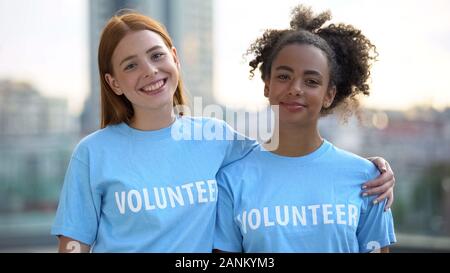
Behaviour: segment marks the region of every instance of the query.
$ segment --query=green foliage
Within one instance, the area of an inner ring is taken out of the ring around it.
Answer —
[[[443,183],[444,180],[450,178],[450,162],[439,162],[431,165],[424,171],[422,176],[419,179],[416,187],[413,193],[414,200],[413,204],[415,213],[419,222],[416,224],[432,233],[442,233],[442,223],[438,220],[444,218],[443,205],[443,200],[444,196]]]

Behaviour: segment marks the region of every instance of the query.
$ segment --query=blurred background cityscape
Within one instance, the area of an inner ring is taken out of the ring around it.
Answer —
[[[320,125],[323,136],[340,147],[364,156],[382,156],[390,162],[396,177],[395,201],[393,208],[396,230],[399,241],[393,252],[450,252],[450,81],[446,74],[450,63],[450,22],[446,19],[450,13],[450,3],[444,0],[416,1],[364,1],[215,0],[0,0],[0,124],[0,252],[55,252],[57,240],[49,234],[68,162],[73,149],[80,139],[99,128],[99,90],[97,64],[97,47],[100,33],[108,18],[121,8],[135,9],[162,22],[171,34],[181,59],[183,77],[191,97],[202,97],[203,105],[218,104],[238,112],[252,112],[256,115],[266,104],[258,74],[250,81],[246,64],[242,57],[251,42],[267,28],[284,28],[288,26],[290,9],[300,3],[309,4],[317,11],[330,9],[336,22],[348,22],[360,28],[377,46],[380,61],[374,65],[372,76],[372,95],[363,101],[361,120],[352,117],[345,125],[335,116],[324,118]]]

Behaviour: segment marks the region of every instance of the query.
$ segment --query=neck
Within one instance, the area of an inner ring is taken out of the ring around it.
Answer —
[[[146,131],[157,130],[168,127],[173,123],[176,117],[172,107],[164,107],[163,109],[159,109],[155,110],[151,109],[135,109],[133,118],[130,125],[132,127],[139,130]]]
[[[274,135],[279,135],[279,140],[277,148],[271,151],[274,153],[282,156],[293,157],[303,156],[311,153],[318,149],[321,145],[323,141],[318,131],[317,124],[313,126],[308,127],[298,126],[287,124],[279,124],[275,126],[275,130]]]

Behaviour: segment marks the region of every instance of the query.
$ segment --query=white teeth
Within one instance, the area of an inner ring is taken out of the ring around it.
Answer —
[[[146,86],[142,88],[143,91],[150,92],[154,91],[158,89],[164,85],[164,80],[161,80],[157,82]]]

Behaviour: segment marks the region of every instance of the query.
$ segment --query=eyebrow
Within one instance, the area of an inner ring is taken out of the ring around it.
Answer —
[[[119,66],[120,66],[125,62],[129,60],[137,57],[137,55],[133,55],[129,56],[125,58],[120,62]],[[161,48],[163,47],[159,45],[155,45],[157,46],[154,46],[146,51],[146,54],[150,53],[150,52],[160,48]]]
[[[307,70],[303,72],[305,73],[303,74],[308,75],[314,75],[322,77],[322,75],[319,71],[315,70]],[[283,65],[276,67],[277,72],[279,70],[286,70],[293,73],[294,71],[291,67]]]

